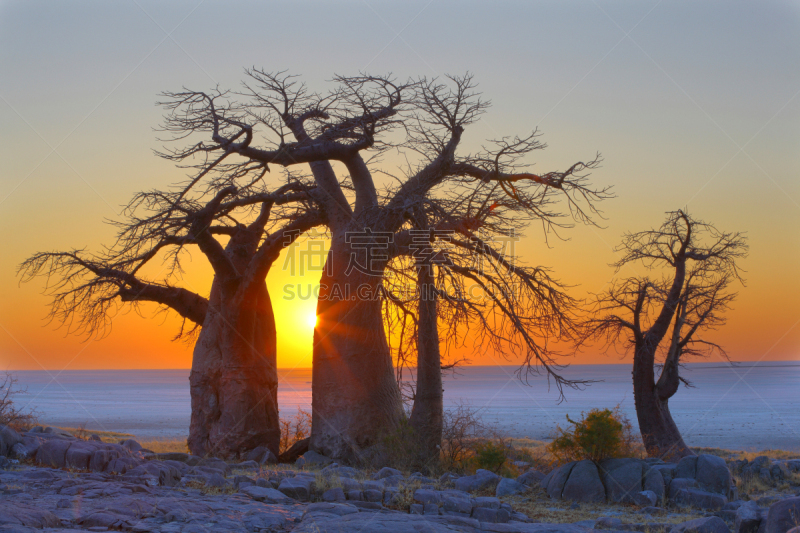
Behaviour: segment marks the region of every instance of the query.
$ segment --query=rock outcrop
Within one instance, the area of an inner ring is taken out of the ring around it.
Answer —
[[[552,471],[541,482],[550,498],[590,503],[606,502],[635,504],[644,507],[658,505],[663,499],[676,506],[689,506],[710,510],[720,510],[734,494],[731,474],[724,460],[713,455],[686,456],[678,464],[630,458],[610,459],[597,464],[588,460],[568,463]]]

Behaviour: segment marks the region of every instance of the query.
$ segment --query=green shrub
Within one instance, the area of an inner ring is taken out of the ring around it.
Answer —
[[[498,473],[502,470],[507,460],[505,447],[500,442],[499,444],[492,441],[476,444],[474,460],[477,467]]]
[[[588,459],[596,461],[617,457],[630,457],[635,453],[634,442],[629,421],[620,413],[618,405],[613,411],[609,409],[593,409],[579,421],[574,421],[567,414],[567,419],[573,427],[568,431],[558,427],[557,431],[558,435],[549,446],[550,452],[556,457],[559,462]]]

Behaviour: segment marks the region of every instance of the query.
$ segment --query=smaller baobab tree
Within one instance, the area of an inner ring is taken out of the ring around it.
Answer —
[[[197,455],[237,456],[264,444],[277,456],[280,438],[277,398],[276,330],[273,310],[265,279],[282,249],[303,233],[326,222],[311,198],[314,186],[291,174],[283,185],[270,189],[263,180],[267,165],[227,162],[227,152],[212,162],[204,161],[190,180],[175,187],[138,193],[124,209],[122,219],[112,222],[118,229],[116,242],[99,253],[76,250],[35,253],[18,267],[23,282],[42,276],[48,281],[44,292],[52,297],[50,317],[73,333],[103,337],[118,311],[155,303],[160,309],[175,311],[184,321],[179,335],[196,333],[190,382],[192,412],[188,443],[190,451]],[[203,93],[179,93],[170,97],[189,107],[189,112],[168,116],[168,127],[185,137],[197,130],[211,129],[218,144],[229,144],[245,133],[235,120],[220,116],[216,123],[197,120],[192,107],[219,104],[223,95],[209,96]],[[196,252],[210,263],[214,274],[210,287],[188,287],[182,275],[186,261]],[[169,159],[179,161],[204,154],[206,147],[200,144],[164,155]]]
[[[736,295],[731,289],[734,282],[743,282],[737,261],[747,255],[746,239],[742,233],[727,233],[678,210],[667,214],[667,219],[660,228],[625,235],[618,249],[623,255],[614,265],[617,269],[643,267],[649,272],[660,276],[636,276],[614,280],[605,291],[595,295],[589,318],[585,320],[579,346],[594,340],[601,340],[607,348],[615,346],[633,350],[633,381],[635,406],[641,435],[648,454],[655,457],[677,458],[693,454],[684,441],[669,411],[669,399],[675,395],[681,382],[691,385],[680,373],[681,363],[693,356],[706,356],[716,353],[727,359],[726,351],[719,345],[705,338],[703,334],[725,324],[725,315]]]
[[[444,418],[442,372],[457,364],[449,352],[464,348],[468,338],[482,351],[489,351],[499,358],[522,359],[518,374],[524,380],[529,373],[543,373],[554,382],[563,397],[564,388],[580,388],[586,381],[568,379],[562,374],[554,341],[568,339],[576,333],[574,318],[578,303],[567,292],[567,288],[545,268],[526,266],[514,251],[513,244],[531,223],[541,224],[547,230],[555,231],[569,227],[576,221],[593,224],[594,203],[611,195],[607,189],[587,193],[585,211],[568,196],[561,198],[550,194],[549,186],[527,187],[488,180],[488,185],[474,188],[455,187],[421,199],[409,212],[407,229],[399,233],[392,251],[393,260],[385,284],[387,288],[384,311],[387,328],[397,341],[398,379],[402,380],[404,366],[416,366],[415,383],[409,386],[413,402],[408,422],[414,433],[417,460],[421,468],[430,468],[439,460]],[[502,148],[520,148],[520,154],[528,153],[517,140],[516,146],[500,141],[503,145],[495,160],[503,160]],[[491,162],[475,159],[473,164],[491,166]],[[529,178],[543,180],[540,176],[526,174]],[[551,174],[542,181],[560,178]]]

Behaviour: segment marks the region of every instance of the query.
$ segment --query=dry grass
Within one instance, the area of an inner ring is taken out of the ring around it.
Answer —
[[[776,486],[766,483],[758,476],[734,474],[734,480],[741,498],[755,499],[776,492],[778,493],[785,492],[793,493],[800,484],[800,473],[796,472],[790,472],[785,479],[777,483]]]
[[[320,472],[316,472],[315,479],[315,491],[320,497],[326,491],[335,488],[342,488],[343,486],[339,476],[333,475],[324,475]]]
[[[506,503],[510,503],[515,511],[524,513],[533,520],[545,523],[570,523],[585,520],[596,520],[603,516],[609,516],[610,511],[614,512],[613,516],[620,519],[624,523],[638,524],[643,522],[643,515],[635,512],[638,508],[632,505],[610,504],[592,504],[582,503],[576,509],[572,508],[573,503],[569,501],[550,500],[542,489],[537,489],[524,496],[513,496],[500,498]],[[670,523],[679,523],[703,516],[703,512],[698,510],[687,510],[680,512],[673,510],[667,515],[653,517],[653,522]]]
[[[137,440],[142,447],[157,453],[165,453],[174,452],[189,453],[189,451],[186,439],[151,439],[149,440]]]
[[[119,432],[94,430],[87,430],[81,427],[76,428],[66,427],[59,427],[57,428],[68,432],[74,436],[85,439],[89,437],[90,435],[95,434],[99,436],[103,442],[117,443],[121,440],[124,440],[136,437],[132,434]]]
[[[531,463],[532,467],[545,473],[550,471],[557,465],[558,461],[556,457],[551,453],[548,442],[541,441],[530,439],[510,439],[509,442],[513,451],[511,460],[525,461]]]
[[[772,489],[772,487],[764,482],[757,476],[744,476],[740,474],[737,474],[732,477],[734,477],[734,481],[738,490],[740,497],[744,498],[746,496],[752,499],[754,499]]]
[[[779,450],[746,451],[738,450],[731,450],[719,448],[701,447],[692,447],[691,449],[698,454],[707,454],[714,455],[731,460],[740,460],[744,459],[751,461],[757,457],[764,456],[775,460],[800,459],[800,452],[795,451]]]

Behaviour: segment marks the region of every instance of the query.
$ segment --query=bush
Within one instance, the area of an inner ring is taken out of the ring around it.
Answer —
[[[38,420],[38,415],[34,409],[26,410],[17,408],[14,404],[14,395],[25,393],[27,389],[16,388],[17,380],[12,374],[6,372],[4,377],[0,378],[0,425],[6,425],[17,430],[26,430],[37,424]]]
[[[488,436],[490,431],[481,423],[477,410],[465,404],[459,404],[452,408],[445,410],[443,414],[443,431],[441,449],[442,468],[447,471],[463,470],[468,462],[475,454],[474,447]]]
[[[477,467],[491,471],[496,473],[500,473],[507,461],[506,449],[503,443],[497,443],[493,441],[489,441],[475,445],[475,453],[474,460]]]
[[[559,462],[564,462],[587,459],[594,461],[601,461],[605,459],[619,457],[629,457],[635,454],[635,446],[630,423],[625,416],[621,414],[618,405],[613,411],[609,409],[593,409],[577,423],[567,415],[567,419],[573,427],[570,432],[558,427],[558,434],[548,448]]]
[[[308,412],[300,409],[293,419],[280,419],[281,434],[280,443],[280,453],[283,453],[298,441],[310,436],[312,415]]]

